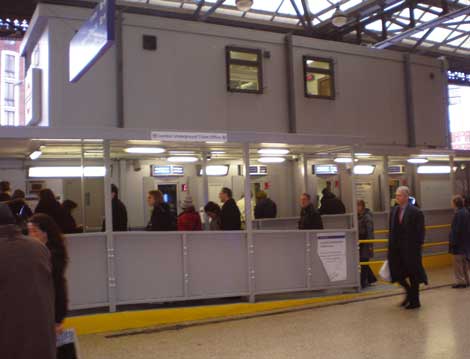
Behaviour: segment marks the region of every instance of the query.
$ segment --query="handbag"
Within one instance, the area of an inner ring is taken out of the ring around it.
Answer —
[[[74,329],[65,329],[61,334],[57,336],[56,340],[57,354],[57,359],[79,359],[78,350],[78,342],[76,334]]]
[[[379,271],[379,275],[384,281],[391,282],[392,278],[391,277],[390,269],[388,260],[385,260],[385,261]]]

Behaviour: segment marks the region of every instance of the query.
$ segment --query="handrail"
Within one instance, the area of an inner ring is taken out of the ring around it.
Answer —
[[[425,226],[425,229],[428,230],[440,229],[449,228],[451,227],[451,224],[442,224],[440,225],[431,225]],[[374,233],[377,234],[384,234],[389,232],[389,230],[387,229],[383,229],[379,230],[375,230]]]

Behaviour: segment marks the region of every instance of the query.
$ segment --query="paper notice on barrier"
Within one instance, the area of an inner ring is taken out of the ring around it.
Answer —
[[[318,255],[331,282],[342,281],[347,280],[347,268],[346,245],[346,233],[330,233],[326,234],[317,234],[317,249]]]

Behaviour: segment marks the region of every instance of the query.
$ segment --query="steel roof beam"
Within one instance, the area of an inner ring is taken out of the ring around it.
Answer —
[[[204,21],[210,16],[223,4],[225,0],[217,0],[217,2],[206,12],[201,16],[200,16],[199,20]]]
[[[422,31],[437,27],[449,20],[460,16],[470,14],[470,5],[462,9],[457,10],[441,16],[435,19],[417,26],[391,38],[373,45],[374,48],[384,49],[409,37],[414,34],[418,33]]]
[[[197,7],[193,15],[194,18],[198,19],[202,8],[204,6],[205,0],[199,0],[199,3],[198,1]]]

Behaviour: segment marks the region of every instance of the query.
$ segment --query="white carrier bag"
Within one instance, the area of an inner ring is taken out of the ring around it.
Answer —
[[[379,275],[384,281],[391,282],[392,278],[391,277],[390,269],[388,260],[385,260],[385,261],[379,271]]]

